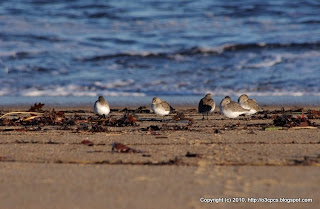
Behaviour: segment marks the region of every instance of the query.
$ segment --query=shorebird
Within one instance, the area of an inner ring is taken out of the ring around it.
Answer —
[[[238,102],[242,108],[251,110],[247,114],[247,115],[251,115],[261,111],[263,110],[257,103],[254,99],[249,99],[247,95],[246,94],[242,94],[238,99]]]
[[[152,103],[151,107],[154,113],[160,116],[164,116],[163,117],[169,114],[170,112],[170,111],[174,110],[166,101],[159,99],[161,98],[155,97],[154,97],[152,101]]]
[[[210,92],[209,94],[206,94],[205,97],[202,98],[199,103],[198,108],[199,113],[202,113],[203,116],[202,121],[204,118],[205,113],[207,116],[207,121],[208,119],[208,114],[213,112],[215,109],[215,103],[211,96]]]
[[[106,117],[110,112],[110,108],[108,103],[104,98],[103,96],[99,96],[98,100],[95,102],[94,107],[94,113],[100,116]]]
[[[232,99],[228,96],[227,96],[221,101],[220,106],[220,113],[229,118],[235,118],[242,114],[246,114],[249,113],[250,110],[242,108],[239,104],[233,101],[230,100]]]

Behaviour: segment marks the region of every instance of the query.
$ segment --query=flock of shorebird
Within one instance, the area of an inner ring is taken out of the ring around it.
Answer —
[[[220,103],[220,113],[228,118],[235,118],[242,114],[247,115],[251,115],[256,113],[262,111],[262,109],[254,99],[250,99],[246,94],[242,94],[238,99],[238,103],[231,100],[230,96],[226,96]],[[175,109],[167,102],[157,97],[153,97],[151,107],[154,113],[160,116],[165,116],[169,114],[169,113]],[[198,106],[198,110],[203,116],[202,120],[206,114],[208,119],[209,114],[215,110],[215,103],[212,98],[211,94],[206,94],[200,101]],[[110,107],[108,103],[103,96],[99,96],[98,100],[94,103],[94,110],[95,114],[102,116],[107,116],[110,112]]]

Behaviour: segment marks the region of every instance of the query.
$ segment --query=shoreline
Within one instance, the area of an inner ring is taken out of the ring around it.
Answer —
[[[91,97],[77,97],[73,96],[67,97],[66,96],[62,97],[59,96],[55,97],[16,97],[0,96],[0,107],[12,107],[27,106],[32,105],[35,103],[43,103],[48,106],[63,107],[76,107],[81,106],[88,107],[94,104],[97,99],[97,96]],[[255,99],[261,106],[307,106],[311,107],[316,106],[320,106],[320,96],[251,96],[248,97]],[[126,96],[107,96],[106,99],[111,107],[140,106],[150,106],[153,96],[134,97]],[[160,98],[165,100],[173,106],[198,106],[199,101],[205,95],[199,95],[195,96],[160,96]],[[217,106],[224,97],[225,96],[212,96]],[[239,95],[232,95],[231,98],[233,101],[237,101]]]
[[[80,105],[53,105],[49,104],[49,105],[45,104],[42,108],[43,111],[49,111],[53,110],[60,111],[73,111],[75,110],[82,111],[82,110],[93,115],[94,115],[93,108],[94,104]],[[269,111],[281,110],[283,107],[285,111],[294,110],[303,109],[304,111],[311,110],[315,110],[320,111],[320,104],[315,106],[309,105],[260,105],[264,110]],[[126,109],[130,111],[134,111],[140,107],[146,107],[144,108],[151,111],[151,113],[149,113],[155,117],[159,117],[152,113],[151,105],[150,103],[148,106],[141,106],[137,105],[127,106],[110,106],[111,112],[109,113],[118,113]],[[35,103],[28,105],[17,105],[9,106],[11,105],[0,106],[0,111],[6,112],[15,111],[28,111]],[[193,110],[194,115],[202,116],[198,111],[198,105],[176,105],[174,107],[176,112],[189,110]],[[216,115],[220,115],[219,103],[216,106],[212,116]],[[171,116],[175,114],[170,113]],[[257,113],[253,115],[258,115]]]

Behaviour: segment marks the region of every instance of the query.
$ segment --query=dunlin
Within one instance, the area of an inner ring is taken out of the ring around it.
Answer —
[[[215,103],[211,96],[211,94],[206,94],[205,97],[202,98],[199,103],[198,108],[199,113],[202,113],[203,117],[202,119],[204,119],[204,115],[207,114],[207,121],[208,119],[208,114],[213,112],[215,109]]]
[[[242,108],[239,104],[233,101],[230,100],[232,99],[228,96],[227,96],[221,101],[220,106],[220,112],[225,116],[229,118],[235,118],[242,114],[246,114],[249,113],[250,110]]]
[[[94,113],[100,116],[104,116],[103,117],[107,116],[110,112],[110,108],[108,103],[104,98],[103,96],[99,96],[98,100],[95,102],[94,107]]]
[[[245,94],[243,94],[239,97],[238,102],[241,106],[242,107],[246,109],[249,109],[250,110],[248,114],[249,115],[255,114],[256,113],[262,111],[262,109],[257,103],[254,99],[249,99],[247,95]]]
[[[155,97],[154,97],[152,101],[152,103],[151,107],[154,113],[160,116],[165,116],[169,114],[170,112],[170,111],[174,110],[166,101],[159,99],[161,98]]]

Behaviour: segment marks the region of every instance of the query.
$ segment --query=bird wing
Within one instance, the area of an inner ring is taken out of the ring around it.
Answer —
[[[249,99],[248,102],[249,106],[254,107],[252,108],[258,111],[262,111],[262,109],[257,103],[254,99]]]
[[[166,101],[162,101],[161,104],[164,110],[167,111],[172,111],[175,109],[173,107],[169,105]]]
[[[204,112],[208,112],[209,111],[213,108],[214,104],[214,103],[213,99],[206,99],[204,98],[200,100],[198,109],[200,113]]]
[[[242,112],[249,112],[249,110],[247,109],[242,108],[238,103],[232,101],[230,104],[228,104],[229,107],[233,107],[231,108],[235,110],[235,111]]]
[[[204,100],[204,104],[207,105],[211,106],[212,107],[215,105],[214,100],[212,98]]]

